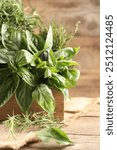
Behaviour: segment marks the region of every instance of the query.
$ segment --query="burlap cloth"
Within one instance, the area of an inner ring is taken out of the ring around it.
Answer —
[[[28,132],[16,133],[15,136],[11,136],[6,128],[2,125],[0,125],[0,129],[3,129],[1,130],[0,131],[0,149],[6,148],[10,148],[15,150],[19,149],[23,146],[30,142],[37,142],[40,140],[35,136],[35,132],[34,131],[32,132],[33,131]]]
[[[7,148],[7,149],[10,148],[15,150],[19,149],[25,145],[30,142],[39,142],[39,139],[35,136],[36,130],[36,129],[31,128],[26,132],[16,133],[14,137],[12,136],[10,136],[8,129],[2,124],[0,124],[0,149]],[[74,99],[73,97],[71,101],[66,101],[65,104],[65,117],[64,115],[65,121],[64,119],[65,125],[69,125],[70,122],[74,119],[86,114],[87,113],[91,110],[93,109],[91,108],[95,109],[97,103],[99,103],[99,98],[79,98],[75,97]]]

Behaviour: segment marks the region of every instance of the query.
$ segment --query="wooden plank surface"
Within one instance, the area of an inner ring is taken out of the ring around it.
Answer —
[[[80,50],[78,54],[77,56],[76,54],[75,60],[79,62],[81,66],[81,68],[80,68],[82,72],[82,74],[86,72],[89,74],[91,71],[91,76],[93,75],[93,71],[99,72],[100,66],[100,37],[86,37],[86,36],[84,37],[78,36],[74,38],[68,45],[75,47],[76,47],[80,46]]]
[[[95,136],[99,136],[99,117],[83,117],[76,119],[74,121],[73,120],[69,126],[65,127],[66,132],[71,135],[77,134],[80,135],[84,135]]]
[[[69,136],[72,140],[73,138],[75,142],[73,146],[61,146],[51,143],[45,144],[41,143],[31,144],[21,149],[22,150],[99,150],[100,143],[99,142],[99,137],[97,136],[92,136],[76,135],[69,135]]]
[[[39,144],[39,143],[28,145],[28,147],[25,147],[20,150],[24,150],[60,150],[99,150],[100,148],[100,132],[99,134],[100,129],[99,124],[100,124],[99,117],[100,116],[99,111],[99,99],[95,98],[90,100],[91,99],[89,99],[85,98],[84,102],[87,99],[87,102],[90,102],[90,106],[89,104],[88,107],[84,107],[84,115],[82,114],[80,118],[78,113],[72,114],[72,118],[71,116],[68,121],[69,123],[70,124],[66,126],[65,129],[69,136],[74,142],[74,145],[72,146],[61,146],[54,144],[56,143],[51,143],[45,144],[43,143]],[[78,104],[78,100],[76,105],[82,105],[81,104],[81,103],[80,100]],[[77,107],[81,108],[79,106]],[[67,113],[64,114],[67,115]]]
[[[68,112],[69,113],[65,112],[65,125],[64,129],[68,134],[68,135],[74,143],[74,145],[70,146],[61,146],[53,142],[46,143],[46,144],[42,142],[40,144],[40,142],[29,144],[20,149],[21,150],[99,150],[99,144],[100,146],[99,138],[100,140],[99,127],[99,122],[100,124],[99,117],[99,98],[77,98],[73,98],[71,99],[75,102],[76,99],[76,105],[78,106],[71,109],[71,107],[68,103],[68,106],[66,102],[65,105],[67,105],[67,107],[65,107],[65,111],[68,110]],[[7,133],[6,134],[6,130],[3,125],[0,125],[0,134],[5,137]],[[80,110],[82,112],[80,116],[79,114]],[[25,133],[23,136],[25,137]],[[67,102],[70,103],[71,105],[71,102]],[[72,114],[70,113],[69,112],[72,112]],[[2,138],[1,136],[0,139]],[[67,118],[66,116],[67,114]],[[8,150],[7,148],[6,150]]]
[[[100,85],[100,48],[99,44],[100,42],[100,38],[98,37],[84,37],[78,36],[73,39],[69,45],[73,45],[71,46],[75,47],[80,45],[81,48],[79,53],[75,58],[75,60],[79,62],[81,66],[79,69],[80,69],[81,73],[80,78],[78,82],[77,87],[70,89],[70,96],[73,97],[99,97]]]

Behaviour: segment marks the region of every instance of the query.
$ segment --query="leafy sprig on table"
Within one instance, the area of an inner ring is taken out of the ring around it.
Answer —
[[[67,135],[64,131],[59,128],[63,126],[63,124],[58,120],[60,119],[55,119],[54,115],[52,114],[45,114],[44,112],[40,112],[38,113],[34,113],[18,115],[8,116],[8,119],[3,122],[3,123],[9,130],[9,134],[14,138],[16,137],[16,133],[17,131],[20,132],[27,130],[30,130],[30,127],[36,127],[37,130],[40,130],[35,132],[35,136],[39,138],[41,141],[48,142],[52,140],[55,140],[57,143],[62,144],[73,144],[71,140],[69,139]]]

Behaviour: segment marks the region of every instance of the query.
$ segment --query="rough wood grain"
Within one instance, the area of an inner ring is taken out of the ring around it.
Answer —
[[[83,117],[79,118],[78,116],[78,119],[73,120],[75,121],[71,120],[71,124],[67,127],[64,129],[66,130],[68,134],[74,134],[87,135],[91,136],[92,135],[99,136],[99,117],[90,117],[92,118],[88,117]],[[77,130],[77,134],[76,132]]]
[[[94,98],[94,100],[91,99],[92,103],[89,107],[91,108],[89,109],[85,108],[85,109],[86,110],[82,109],[87,112],[85,115],[79,118],[80,117],[76,118],[77,114],[72,114],[72,115],[69,121],[69,125],[65,127],[65,129],[67,132],[70,138],[74,141],[74,145],[72,146],[57,146],[56,144],[52,143],[46,144],[42,143],[32,144],[27,147],[22,148],[22,150],[38,150],[36,149],[43,150],[99,150],[100,148],[100,144],[99,129],[99,112],[98,114],[98,116],[95,116],[95,113],[100,111],[99,110],[99,100],[98,98]],[[89,101],[89,98],[87,98],[84,99]],[[68,113],[65,113],[65,117],[67,114]]]
[[[74,47],[79,46],[79,44],[81,48],[79,53],[75,58],[75,60],[79,62],[81,66],[79,69],[80,69],[81,73],[80,78],[77,84],[77,87],[70,89],[70,96],[73,97],[83,97],[81,96],[88,97],[99,97],[100,87],[100,45],[100,38],[98,37],[83,37],[80,36],[76,37],[68,44],[71,45]]]
[[[82,73],[86,71],[88,71],[87,73],[94,71],[98,72],[100,68],[100,60],[99,62],[100,58],[100,38],[98,37],[83,37],[80,36],[76,37],[68,44],[74,47],[76,47],[80,46],[80,50],[79,54],[75,57],[75,60],[79,62],[81,66],[81,71],[84,71]]]
[[[64,24],[68,29],[69,31],[73,31],[75,28],[75,24],[79,21],[81,21],[80,32],[79,30],[79,35],[82,35],[87,36],[85,35],[92,36],[99,36],[99,28],[100,24],[99,17],[99,0],[84,0],[86,1],[80,0],[64,0],[66,1],[61,0],[57,1],[53,0],[30,0],[30,4],[37,8],[41,13],[41,15],[44,21],[47,22],[51,22],[52,20],[56,20],[56,22]],[[25,6],[27,6],[29,1],[25,0],[24,0]]]

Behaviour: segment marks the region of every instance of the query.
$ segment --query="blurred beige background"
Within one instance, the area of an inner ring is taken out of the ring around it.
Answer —
[[[75,29],[75,24],[79,21],[81,22],[78,34],[76,36],[71,42],[69,45],[74,47],[76,46],[80,46],[81,48],[80,52],[75,58],[81,65],[81,76],[78,82],[77,87],[70,89],[70,96],[76,97],[99,97],[100,93],[99,94],[100,81],[99,77],[100,65],[100,41],[99,34],[100,34],[99,30],[100,22],[99,18],[100,12],[100,8],[99,10],[100,5],[99,0],[23,0],[26,7],[30,1],[30,4],[38,9],[41,16],[44,21],[47,22],[54,20],[58,23],[62,23],[67,29],[69,31],[74,31]]]

